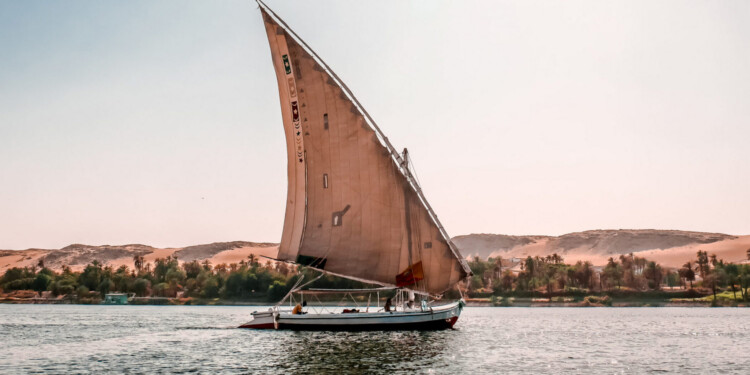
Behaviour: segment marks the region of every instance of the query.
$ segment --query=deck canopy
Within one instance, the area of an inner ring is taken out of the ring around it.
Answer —
[[[313,288],[295,291],[294,293],[308,295],[316,295],[337,294],[360,293],[388,292],[397,290],[397,288],[389,287],[382,287],[380,288],[373,288],[351,289],[320,289]]]

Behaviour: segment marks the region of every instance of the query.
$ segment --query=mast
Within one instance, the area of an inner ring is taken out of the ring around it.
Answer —
[[[431,220],[438,229],[443,239],[447,244],[453,255],[459,262],[465,273],[470,276],[471,272],[465,260],[455,246],[434,210],[427,200],[421,187],[410,171],[404,157],[401,156],[374,120],[347,86],[321,57],[298,35],[270,8],[261,0],[256,0],[259,6],[272,16],[277,23],[305,49],[325,71],[341,89],[365,120],[369,126],[373,129],[379,141],[388,151],[393,161],[398,168],[399,172],[404,176],[410,188],[417,196],[421,204],[427,212]]]

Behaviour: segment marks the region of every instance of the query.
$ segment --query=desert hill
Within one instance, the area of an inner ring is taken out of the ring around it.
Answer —
[[[594,230],[567,234],[559,236],[511,236],[496,234],[472,234],[453,237],[454,242],[464,256],[487,258],[491,256],[513,257],[544,256],[556,253],[562,256],[568,262],[587,259],[596,265],[604,265],[610,256],[617,257],[621,254],[633,253],[672,267],[678,267],[688,260],[693,259],[698,250],[704,250],[728,261],[738,261],[746,259],[746,252],[750,245],[750,236],[736,236],[724,234],[670,230],[632,230],[622,229],[620,230]]]
[[[146,262],[152,262],[156,259],[168,256],[176,256],[179,261],[184,262],[209,260],[212,264],[227,263],[235,263],[247,258],[250,254],[275,257],[278,250],[278,245],[273,243],[261,243],[238,241],[189,246],[182,248],[156,248],[140,244],[95,246],[79,244],[73,244],[60,249],[0,250],[0,273],[12,267],[36,266],[41,258],[47,268],[59,270],[64,264],[78,271],[94,260],[115,267],[126,265],[132,268],[134,256],[143,256]]]
[[[549,255],[555,253],[561,255],[568,264],[579,260],[590,261],[595,265],[605,265],[608,257],[631,253],[656,261],[668,267],[677,267],[694,258],[698,250],[704,250],[728,261],[740,261],[746,259],[746,252],[750,247],[750,236],[736,236],[724,234],[667,230],[594,230],[555,236],[534,235],[524,236],[514,236],[498,234],[474,234],[457,236],[452,239],[464,256],[486,258],[492,256],[500,256],[505,258]],[[234,263],[247,259],[250,254],[274,258],[278,251],[278,244],[235,241],[191,246],[180,248],[159,248],[138,244],[97,246],[74,244],[57,249],[0,250],[0,274],[12,267],[36,266],[42,259],[46,267],[59,270],[64,264],[78,271],[94,260],[115,267],[123,265],[133,267],[133,256],[143,256],[146,263],[156,259],[175,255],[180,262],[201,261],[207,260],[213,264]]]

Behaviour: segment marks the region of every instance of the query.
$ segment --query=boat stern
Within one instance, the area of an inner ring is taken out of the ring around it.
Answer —
[[[254,312],[251,314],[253,319],[248,322],[241,325],[237,328],[260,329],[276,329],[275,314],[271,311],[267,312]]]

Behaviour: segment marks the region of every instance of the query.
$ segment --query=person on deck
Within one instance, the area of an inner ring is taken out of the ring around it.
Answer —
[[[303,301],[302,304],[299,304],[299,303],[293,308],[292,313],[296,315],[303,314],[305,313],[301,310],[307,305],[306,301]]]
[[[384,308],[385,313],[386,312],[390,312],[392,307],[392,302],[391,298],[388,298],[386,301]]]

